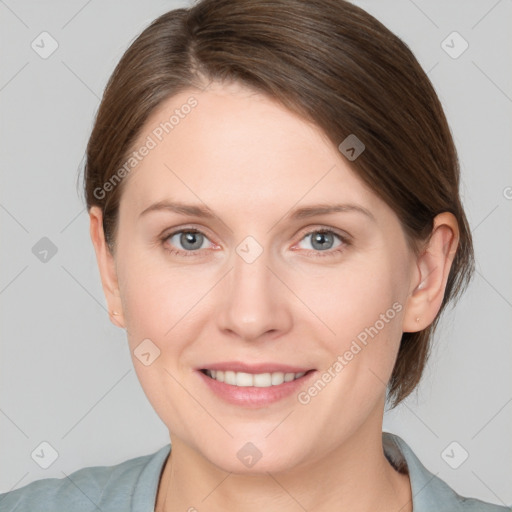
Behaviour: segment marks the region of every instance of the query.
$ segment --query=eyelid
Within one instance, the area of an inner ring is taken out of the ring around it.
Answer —
[[[301,237],[299,241],[303,239],[307,235],[316,232],[331,232],[338,236],[343,241],[348,243],[352,241],[353,237],[347,232],[331,226],[319,224],[314,225],[301,229],[297,235]]]
[[[201,234],[207,238],[214,243],[211,239],[215,237],[209,234],[209,229],[202,227],[204,226],[198,227],[189,224],[184,226],[179,226],[172,228],[165,229],[157,238],[165,240],[178,233],[185,232],[196,232]]]
[[[203,228],[199,228],[188,225],[186,226],[172,228],[169,230],[165,230],[158,238],[164,246],[165,250],[174,254],[191,256],[198,255],[208,249],[199,249],[191,251],[186,251],[182,249],[170,249],[167,247],[165,247],[165,242],[175,235],[181,233],[196,233],[200,234],[206,238],[214,247],[220,247],[220,245],[210,239],[213,238],[204,231],[208,231]]]
[[[293,250],[299,251],[306,254],[306,257],[322,258],[326,258],[339,256],[347,250],[352,244],[353,237],[345,232],[330,226],[317,225],[312,227],[310,226],[301,231],[299,235],[299,240],[290,248]],[[322,251],[313,249],[297,249],[297,246],[307,237],[315,233],[328,233],[333,235],[338,238],[340,242],[339,246]]]

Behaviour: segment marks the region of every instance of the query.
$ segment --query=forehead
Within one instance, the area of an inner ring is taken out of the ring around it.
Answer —
[[[146,145],[151,147],[129,175],[122,201],[126,201],[141,211],[151,202],[164,200],[171,197],[218,206],[227,205],[246,211],[252,207],[264,211],[279,204],[289,207],[303,199],[309,202],[344,201],[356,202],[374,210],[386,206],[356,175],[340,152],[317,126],[299,117],[268,97],[236,84],[224,85],[214,84],[205,91],[186,90],[168,99],[149,117],[133,149]]]

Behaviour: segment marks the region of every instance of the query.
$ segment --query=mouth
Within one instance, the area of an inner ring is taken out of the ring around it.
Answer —
[[[212,379],[225,384],[238,387],[251,387],[266,388],[274,386],[278,386],[301,378],[309,372],[314,370],[298,372],[274,372],[254,373],[240,372],[229,370],[220,370],[202,369],[201,372]]]
[[[294,367],[277,364],[268,364],[250,365],[234,362],[213,364],[198,370],[197,373],[211,393],[225,402],[246,408],[256,408],[267,407],[299,392],[301,388],[306,386],[309,380],[317,373],[315,369],[309,369],[302,367]]]

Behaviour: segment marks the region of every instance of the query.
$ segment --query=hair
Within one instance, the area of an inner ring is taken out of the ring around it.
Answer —
[[[133,42],[120,60],[107,84],[87,147],[84,174],[84,188],[88,210],[96,205],[103,211],[103,226],[109,249],[114,253],[119,204],[126,179],[105,191],[127,159],[150,114],[165,100],[183,91],[204,87],[210,82],[238,82],[277,101],[290,110],[319,127],[336,147],[351,133],[364,143],[365,151],[349,165],[362,181],[394,211],[401,223],[409,247],[418,255],[432,233],[434,216],[442,212],[451,212],[458,221],[460,240],[448,278],[440,310],[433,323],[422,331],[403,334],[397,358],[388,386],[388,398],[394,407],[414,390],[419,382],[428,357],[432,337],[441,313],[449,302],[456,299],[468,285],[474,269],[472,237],[459,195],[459,166],[455,146],[441,104],[429,79],[406,44],[361,8],[341,0],[202,0],[188,9],[178,9],[165,13],[150,24]]]

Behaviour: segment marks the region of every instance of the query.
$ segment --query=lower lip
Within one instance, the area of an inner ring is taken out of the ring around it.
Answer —
[[[224,400],[232,404],[252,408],[266,406],[279,401],[299,391],[316,371],[310,371],[303,376],[290,382],[285,382],[279,385],[264,387],[257,387],[253,386],[243,387],[235,386],[220,382],[208,376],[199,370],[198,372],[200,376],[208,387],[218,396]]]

